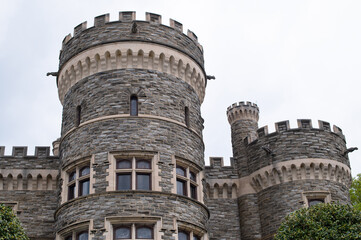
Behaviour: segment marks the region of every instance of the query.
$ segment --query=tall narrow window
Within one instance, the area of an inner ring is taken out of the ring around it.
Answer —
[[[67,171],[67,200],[70,200],[77,197],[88,195],[90,194],[90,166],[88,165],[80,165],[82,166],[77,166]]]
[[[189,108],[187,107],[185,107],[185,123],[188,128],[190,126],[189,113]]]
[[[197,200],[198,198],[197,194],[198,190],[197,176],[198,172],[188,166],[184,165],[176,165],[176,193],[180,195],[187,196]]]
[[[77,128],[80,124],[81,120],[81,106],[79,106],[81,105],[77,106],[76,111],[76,115],[75,124]]]
[[[133,116],[137,116],[138,114],[138,97],[135,95],[131,95],[130,100],[130,115]]]

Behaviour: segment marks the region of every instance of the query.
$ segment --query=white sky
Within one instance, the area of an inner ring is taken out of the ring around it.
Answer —
[[[296,120],[301,118],[312,119],[314,128],[318,126],[317,119],[325,120],[342,128],[347,140],[347,147],[361,147],[361,94],[360,89],[361,67],[361,1],[335,1],[329,0],[291,1],[251,0],[217,1],[185,0],[181,1],[165,0],[140,1],[134,0],[109,0],[105,1],[91,0],[31,0],[0,0],[0,146],[6,146],[6,154],[11,154],[11,146],[29,146],[28,154],[33,154],[35,146],[49,146],[60,134],[62,108],[59,101],[54,77],[46,77],[46,72],[58,71],[58,56],[62,40],[68,33],[72,33],[75,26],[84,21],[88,21],[88,27],[93,25],[93,17],[106,13],[110,13],[111,22],[117,20],[119,11],[136,11],[138,20],[145,20],[145,12],[153,12],[162,15],[163,24],[168,25],[170,17],[184,24],[184,33],[188,28],[196,34],[205,51],[205,68],[208,75],[216,75],[216,81],[209,81],[206,91],[206,97],[202,107],[202,113],[205,120],[204,139],[206,147],[205,156],[223,156],[227,162],[232,153],[231,146],[230,129],[225,112],[227,107],[233,103],[244,100],[257,103],[261,109],[259,126],[269,125],[270,132],[274,131],[274,122],[290,119],[291,127],[296,127]],[[361,172],[361,148],[350,155],[353,176]]]

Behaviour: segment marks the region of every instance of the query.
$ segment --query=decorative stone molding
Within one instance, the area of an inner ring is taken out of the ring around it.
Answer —
[[[250,102],[238,102],[240,103],[235,103],[228,107],[227,110],[227,115],[229,123],[231,124],[239,120],[251,120],[257,122],[258,122],[259,116],[259,110],[258,105]]]
[[[276,185],[293,181],[313,179],[327,180],[340,183],[349,188],[352,180],[350,168],[344,164],[334,160],[326,159],[309,158],[307,159],[299,159],[282,162],[267,166],[256,171],[249,176],[237,179],[207,179],[207,190],[209,198],[235,198],[243,195],[256,193],[268,188]]]
[[[34,191],[41,190],[55,190],[56,188],[57,177],[59,173],[59,170],[36,169],[0,169],[0,190],[12,191],[17,190],[30,190]]]
[[[164,46],[151,43],[139,42],[121,42],[106,44],[91,48],[82,52],[69,60],[66,63],[59,72],[58,83],[58,88],[59,98],[62,104],[64,103],[64,97],[70,88],[82,79],[88,76],[105,71],[121,69],[144,69],[158,71],[172,75],[181,79],[191,85],[197,94],[201,102],[203,102],[205,91],[205,75],[201,67],[191,58],[175,49]]]

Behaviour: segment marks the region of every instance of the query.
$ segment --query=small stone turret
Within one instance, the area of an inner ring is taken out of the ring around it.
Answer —
[[[246,137],[249,139],[256,139],[257,135],[258,124],[259,114],[259,109],[257,105],[253,103],[249,102],[241,102],[233,104],[227,108],[227,114],[228,120],[231,126],[232,145],[234,158],[239,170],[241,175],[247,175],[247,160],[245,159],[242,160],[242,154],[244,146],[243,142]]]

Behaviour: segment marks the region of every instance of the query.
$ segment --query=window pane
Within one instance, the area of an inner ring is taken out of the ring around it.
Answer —
[[[79,234],[77,240],[88,240],[88,233],[87,232],[83,232]]]
[[[116,227],[115,234],[115,239],[130,239],[131,237],[131,232],[129,227],[118,227],[117,229]]]
[[[191,180],[196,182],[196,174],[194,172],[190,171],[190,178]]]
[[[138,114],[138,100],[137,96],[133,95],[132,94],[130,101],[130,115],[133,116],[137,116]]]
[[[187,233],[180,231],[182,232],[178,232],[178,240],[189,240],[188,235]]]
[[[72,240],[72,236],[68,236],[64,239],[67,240]]]
[[[176,169],[176,174],[183,176],[187,176],[186,175],[185,169],[179,166],[177,166]]]
[[[200,238],[199,237],[194,235],[193,238],[193,240],[200,240]]]
[[[310,200],[309,201],[309,207],[322,203],[324,203],[324,200],[322,199],[312,199]]]
[[[152,237],[152,229],[147,227],[137,227],[136,231],[136,235],[138,239],[151,239]]]
[[[196,186],[191,184],[190,186],[190,190],[191,198],[196,199],[197,199],[197,187]]]
[[[74,171],[70,173],[69,176],[69,182],[70,182],[76,179],[76,172]]]
[[[79,177],[84,176],[90,174],[90,170],[89,166],[85,166],[87,167],[83,167],[80,171],[79,175],[81,176]]]
[[[143,174],[137,173],[137,189],[142,190],[150,190],[150,174]]]
[[[74,198],[75,196],[75,184],[73,184],[69,186],[68,189],[68,200],[70,200]]]
[[[131,169],[132,167],[132,165],[131,160],[118,160],[117,163],[117,169]]]
[[[131,188],[131,174],[117,174],[117,190],[130,190]]]
[[[151,164],[149,160],[137,160],[137,164],[136,165],[138,169],[151,169]]]
[[[84,196],[89,194],[89,191],[90,183],[89,179],[86,179],[79,182],[79,196]]]
[[[186,193],[185,182],[177,179],[177,194],[182,195],[186,195],[184,196],[188,195]]]

